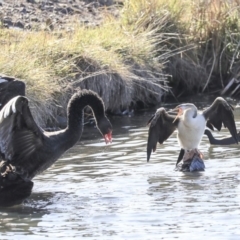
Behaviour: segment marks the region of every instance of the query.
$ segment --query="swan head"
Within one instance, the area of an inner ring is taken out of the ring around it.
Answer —
[[[99,130],[102,134],[105,140],[106,144],[111,143],[112,141],[112,126],[110,122],[106,116],[103,117],[97,121],[97,126]]]
[[[177,106],[174,110],[178,110],[178,113],[176,117],[173,122],[173,123],[185,113],[186,111],[191,112],[192,112],[192,116],[193,118],[196,117],[197,113],[197,109],[195,105],[190,103],[184,103],[186,104],[181,104]]]

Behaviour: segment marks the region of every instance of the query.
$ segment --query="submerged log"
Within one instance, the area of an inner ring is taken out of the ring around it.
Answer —
[[[239,92],[240,94],[240,81],[234,78],[231,80],[230,80],[226,87],[225,87],[221,93],[221,95],[227,95],[231,97],[233,97],[237,95]]]

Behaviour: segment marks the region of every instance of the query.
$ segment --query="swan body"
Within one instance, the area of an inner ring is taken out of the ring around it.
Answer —
[[[234,119],[233,111],[233,107],[225,101],[222,97],[218,97],[212,104],[202,112],[199,112],[197,108],[194,104],[188,103],[178,105],[174,110],[178,110],[177,116],[173,116],[172,112],[168,112],[163,108],[158,109],[153,117],[148,121],[149,127],[147,149],[147,162],[150,159],[151,153],[155,151],[157,146],[157,141],[161,144],[170,137],[173,132],[177,129],[177,136],[181,151],[178,159],[177,164],[183,159],[185,151],[191,151],[198,148],[204,133],[206,126],[212,129],[216,128],[220,131],[223,125],[228,128],[235,142],[238,143],[237,131]]]
[[[5,168],[11,169],[11,165],[17,170],[9,172],[17,174],[16,180],[19,176],[27,181],[31,181],[35,176],[48,168],[65,152],[79,141],[83,130],[83,111],[86,106],[90,106],[92,108],[96,122],[97,127],[107,143],[111,142],[112,138],[112,125],[106,116],[103,102],[97,94],[89,90],[83,90],[73,95],[68,104],[67,114],[68,118],[68,123],[65,129],[53,132],[49,132],[45,131],[37,125],[32,116],[28,103],[29,100],[23,96],[17,96],[9,101],[0,112],[0,152],[3,158]],[[16,184],[15,181],[7,178],[8,174],[1,179],[0,175],[0,206],[5,193],[7,193],[9,186]],[[12,199],[19,198],[13,194],[7,197]],[[1,182],[5,177],[6,183],[1,185]],[[29,189],[26,194],[27,198],[29,194]],[[4,170],[1,171],[3,175]]]

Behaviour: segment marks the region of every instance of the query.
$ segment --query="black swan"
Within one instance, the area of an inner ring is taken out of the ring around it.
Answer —
[[[214,138],[210,130],[206,129],[205,130],[204,134],[207,135],[207,136],[209,140],[210,144],[215,145],[227,145],[236,144],[236,142],[234,138],[232,137],[226,137],[219,139]],[[238,139],[240,142],[240,132],[238,132]]]
[[[16,96],[20,95],[25,96],[25,83],[12,77],[2,76],[0,76],[0,111],[6,103],[11,99]]]
[[[229,104],[222,98],[218,97],[214,101],[211,106],[206,109],[201,113],[199,113],[197,108],[194,104],[188,103],[179,105],[174,109],[179,111],[178,112],[177,116],[173,116],[171,111],[171,113],[166,112],[164,108],[159,108],[156,112],[154,116],[148,121],[149,126],[147,149],[147,161],[149,161],[152,151],[155,152],[157,145],[157,141],[161,144],[170,137],[170,136],[176,129],[178,132],[177,138],[181,149],[178,160],[176,166],[183,159],[184,155],[192,151],[195,152],[199,152],[198,156],[201,160],[202,154],[197,150],[203,135],[206,126],[212,129],[215,127],[220,131],[223,125],[228,128],[235,142],[238,143],[238,139],[236,127],[234,119],[233,111],[233,107]],[[199,167],[196,168],[199,170]]]
[[[0,177],[0,206],[10,206],[19,204],[31,194],[33,183],[31,180],[38,174],[50,167],[62,154],[77,143],[81,136],[83,128],[83,110],[86,106],[90,106],[93,111],[95,118],[97,127],[107,143],[111,142],[112,138],[112,126],[105,114],[104,104],[101,98],[95,92],[88,90],[83,90],[74,94],[69,101],[67,110],[68,124],[66,128],[62,130],[53,132],[46,132],[36,124],[32,116],[28,103],[28,99],[23,96],[17,96],[9,101],[0,112],[0,150],[3,160],[0,165],[1,176]]]

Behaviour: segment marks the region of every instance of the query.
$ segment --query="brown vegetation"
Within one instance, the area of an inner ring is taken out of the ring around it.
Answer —
[[[66,104],[71,94],[78,88],[85,88],[94,90],[102,97],[108,110],[114,112],[126,109],[131,105],[135,105],[139,102],[146,106],[159,104],[163,96],[172,92],[177,96],[191,93],[210,92],[222,89],[232,77],[238,77],[239,71],[239,45],[240,39],[239,18],[239,0],[217,0],[211,1],[203,0],[199,1],[189,0],[185,1],[175,0],[166,1],[160,0],[127,0],[123,1],[110,1],[123,3],[123,5],[114,5],[114,11],[107,6],[99,5],[103,8],[96,8],[101,20],[98,24],[93,26],[78,21],[82,14],[75,13],[67,16],[66,27],[57,28],[58,24],[50,28],[49,22],[53,23],[53,20],[45,22],[45,27],[21,31],[12,28],[6,29],[3,24],[0,30],[1,55],[0,60],[0,72],[23,79],[27,86],[27,94],[33,102],[33,111],[40,125],[55,121],[57,115],[65,115]],[[83,1],[77,0],[87,9],[89,2],[83,4]],[[168,91],[171,86],[173,91]],[[42,3],[47,1],[37,1]]]

